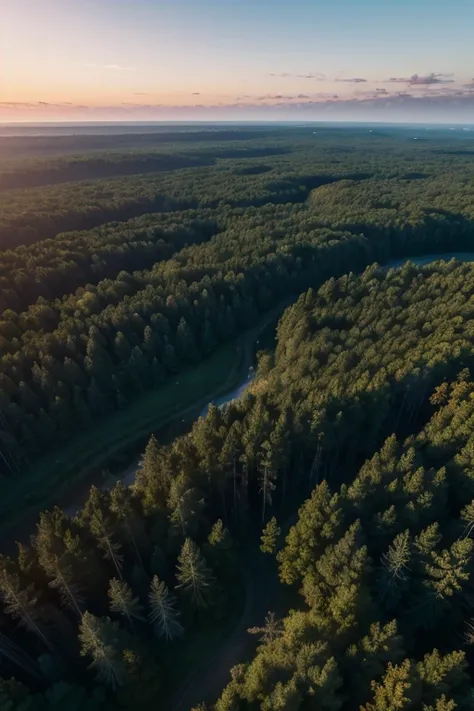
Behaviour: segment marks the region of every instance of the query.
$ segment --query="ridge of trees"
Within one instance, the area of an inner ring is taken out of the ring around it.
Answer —
[[[212,240],[183,248],[170,260],[155,263],[153,269],[131,274],[122,270],[115,280],[106,279],[52,302],[41,300],[24,312],[5,311],[0,326],[0,396],[9,454],[21,466],[21,456],[31,456],[69,436],[79,423],[87,426],[93,418],[103,417],[110,411],[121,407],[149,386],[155,386],[214,351],[222,343],[254,324],[273,304],[329,276],[364,267],[369,262],[390,257],[393,234],[388,230],[370,238],[348,232],[336,232],[320,226],[306,206],[269,206],[227,214]],[[397,254],[408,248],[416,251],[469,246],[473,227],[464,217],[465,229],[460,229],[461,217],[455,222],[445,218],[435,229],[430,220],[406,231],[405,238],[397,238]],[[217,228],[211,223],[191,223],[191,230],[197,230],[196,240],[204,238]]]

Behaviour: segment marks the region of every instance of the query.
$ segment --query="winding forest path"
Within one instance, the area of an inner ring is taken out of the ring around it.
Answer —
[[[167,707],[167,711],[188,711],[202,702],[214,702],[231,678],[230,670],[236,665],[246,660],[257,645],[257,639],[248,633],[248,628],[262,625],[265,616],[269,610],[278,612],[282,588],[279,582],[275,560],[258,552],[255,556],[246,557],[240,566],[245,586],[245,604],[238,622],[228,637],[223,638],[215,653],[195,669],[174,695]]]

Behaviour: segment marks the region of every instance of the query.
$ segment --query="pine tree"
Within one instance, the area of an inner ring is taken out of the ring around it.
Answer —
[[[473,501],[465,507],[461,512],[460,519],[461,524],[463,525],[462,534],[463,537],[470,537],[474,528],[474,501]]]
[[[166,511],[171,479],[169,473],[164,465],[162,450],[155,436],[151,435],[140,463],[140,467],[137,473],[135,483],[135,489],[140,492],[145,512]]]
[[[409,530],[397,536],[389,548],[387,553],[382,556],[382,568],[380,572],[377,587],[378,596],[383,605],[388,609],[392,609],[397,607],[408,589],[410,578],[409,564],[411,559],[411,544]]]
[[[142,556],[140,550],[149,548],[149,541],[145,529],[143,512],[139,498],[135,496],[131,487],[127,487],[123,482],[119,481],[113,488],[110,493],[110,511],[115,517],[118,531],[124,541],[128,543],[135,557],[137,564],[143,567]]]
[[[88,559],[82,548],[79,536],[74,534],[70,527],[70,523],[63,512],[57,507],[51,512],[43,512],[40,516],[40,521],[37,527],[37,534],[34,539],[34,545],[38,554],[39,563],[50,579],[49,586],[59,591],[63,604],[74,611],[81,617],[83,599],[81,586],[77,581],[86,579],[86,571],[94,583],[101,581],[99,571],[92,567],[92,561]]]
[[[83,600],[79,584],[74,580],[72,563],[66,554],[62,556],[53,555],[49,560],[47,571],[52,578],[49,586],[59,591],[62,603],[77,613],[79,617],[82,615],[82,606]]]
[[[269,611],[265,619],[265,624],[261,627],[254,627],[247,630],[249,634],[260,635],[259,640],[261,644],[269,644],[280,637],[283,634],[284,630],[283,624],[281,620],[276,619],[274,612]]]
[[[423,659],[416,666],[419,677],[423,686],[423,702],[432,703],[444,692],[457,701],[460,708],[470,708],[472,704],[472,684],[469,674],[469,664],[463,651],[456,651],[442,655],[437,649],[430,653],[426,654]]]
[[[134,596],[130,587],[126,581],[120,580],[114,578],[110,580],[108,595],[109,597],[109,603],[111,611],[124,616],[127,620],[133,630],[133,619],[144,621],[143,608],[138,598]]]
[[[419,685],[409,660],[405,660],[402,664],[398,665],[389,664],[386,672],[381,682],[372,682],[373,700],[365,705],[360,707],[360,711],[396,711],[404,709],[417,708],[420,701],[420,690]]]
[[[397,622],[394,620],[384,625],[379,622],[371,624],[367,634],[347,649],[345,660],[348,684],[348,694],[356,707],[365,699],[371,682],[382,678],[387,664],[401,662],[405,656],[402,637],[397,631]]]
[[[120,331],[118,331],[115,337],[113,351],[120,364],[126,362],[130,356],[131,351],[132,347],[129,341],[125,335]]]
[[[175,478],[171,481],[170,492],[168,503],[168,507],[170,511],[170,521],[180,534],[184,537],[197,535],[201,521],[204,505],[204,501],[200,493],[195,487],[189,486],[189,482],[183,476]]]
[[[341,531],[343,519],[340,496],[332,494],[326,481],[324,481],[313,490],[310,498],[303,505],[300,509],[297,523],[291,528],[287,537],[285,547],[279,552],[278,557],[280,564],[280,577],[286,584],[293,584],[302,579],[311,565],[331,541],[336,539]]]
[[[219,578],[230,577],[234,571],[233,560],[233,543],[232,538],[228,530],[223,524],[222,520],[218,519],[214,524],[203,549],[206,558],[209,562],[214,570],[218,573]]]
[[[99,490],[96,486],[92,486],[89,495],[88,499],[78,518],[82,524],[87,526],[92,534],[96,538],[99,547],[105,559],[113,563],[119,577],[122,579],[122,573],[123,557],[120,544],[116,541],[114,535],[116,526],[110,513],[110,493]]]
[[[164,638],[169,641],[183,636],[184,629],[179,620],[179,613],[176,608],[177,606],[177,601],[175,597],[169,590],[164,582],[159,580],[156,574],[152,581],[149,596],[149,601],[150,607],[149,618],[157,635]]]
[[[118,624],[106,617],[98,618],[86,611],[81,620],[79,631],[79,638],[81,645],[81,656],[91,656],[92,662],[89,667],[95,671],[99,680],[114,690],[124,683],[125,673],[121,647],[121,636]]]
[[[179,322],[176,333],[175,346],[176,357],[181,361],[194,363],[200,361],[200,355],[196,345],[195,337],[183,316]]]
[[[127,374],[131,380],[132,385],[135,390],[139,392],[148,384],[148,365],[143,352],[139,346],[134,346],[130,356],[125,366]]]
[[[259,459],[260,483],[260,489],[262,496],[262,523],[265,523],[267,505],[272,505],[273,501],[272,494],[276,487],[276,481],[278,473],[279,461],[279,453],[271,439],[267,439],[262,444]]]
[[[21,626],[35,634],[48,649],[52,650],[52,646],[42,627],[43,620],[37,594],[31,587],[27,589],[21,583],[19,575],[16,572],[13,564],[7,559],[2,557],[0,560],[0,594],[5,606],[5,612],[10,615],[19,620]]]
[[[232,547],[232,541],[231,536],[228,530],[224,525],[221,519],[218,519],[214,524],[208,537],[208,545],[216,550],[227,551]]]
[[[414,627],[420,626],[426,629],[434,628],[438,621],[449,613],[460,621],[463,617],[463,609],[469,609],[470,605],[466,585],[470,577],[470,569],[474,546],[473,539],[459,539],[453,543],[450,549],[438,552],[433,550],[427,558],[421,562],[420,571],[424,579],[419,589],[417,599],[414,599],[411,617]]]
[[[232,423],[220,452],[220,465],[228,476],[232,476],[233,504],[233,513],[235,519],[238,515],[238,482],[237,484],[238,472],[237,467],[240,455],[242,428],[241,422],[237,420]]]
[[[146,533],[142,508],[140,499],[136,496],[131,488],[127,486],[120,480],[110,492],[110,512],[114,515],[116,523],[117,531],[123,540],[129,544],[136,558],[138,565],[143,566],[140,550],[140,548],[149,548],[149,541]]]
[[[261,539],[260,550],[264,553],[272,555],[275,555],[277,551],[277,546],[278,540],[281,530],[278,526],[276,518],[274,516],[266,525],[263,529]]]
[[[423,704],[422,711],[454,711],[458,706],[454,700],[448,700],[444,694],[440,698],[435,701],[434,705],[428,705]]]
[[[199,549],[191,539],[187,538],[182,547],[178,560],[177,572],[176,576],[179,582],[178,588],[192,601],[195,606],[204,608],[208,606],[209,597],[212,592],[214,582],[214,578],[203,557]]]

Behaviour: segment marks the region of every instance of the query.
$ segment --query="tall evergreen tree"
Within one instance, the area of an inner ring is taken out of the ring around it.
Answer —
[[[79,630],[79,638],[81,645],[81,655],[92,657],[92,662],[89,667],[95,671],[99,680],[114,690],[123,684],[125,679],[125,666],[122,658],[121,635],[118,624],[106,617],[98,618],[86,611],[81,620]]]
[[[214,582],[214,578],[203,557],[199,549],[191,539],[186,538],[178,558],[178,563],[176,577],[179,582],[177,589],[181,590],[185,596],[189,598],[195,606],[204,608],[208,606]]]
[[[143,609],[138,597],[134,596],[130,587],[126,581],[113,578],[110,581],[108,594],[110,610],[119,614],[126,618],[133,631],[133,620],[144,620]]]
[[[273,517],[264,527],[262,532],[260,550],[264,553],[272,555],[275,555],[277,551],[277,545],[280,532],[280,528],[279,528],[275,517]]]
[[[8,559],[2,557],[0,561],[0,594],[5,606],[5,612],[10,615],[19,620],[21,626],[35,634],[48,649],[52,650],[52,645],[44,629],[44,621],[41,611],[41,607],[38,603],[38,595],[32,588],[26,589],[21,583],[19,575],[15,571],[13,565],[9,563]]]
[[[150,608],[149,617],[152,624],[157,635],[164,638],[169,641],[183,636],[184,629],[179,620],[179,613],[177,610],[177,602],[176,598],[169,590],[164,582],[159,580],[156,574],[152,580],[149,595],[149,602]]]

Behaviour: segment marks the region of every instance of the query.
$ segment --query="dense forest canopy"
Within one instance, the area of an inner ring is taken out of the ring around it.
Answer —
[[[442,711],[473,708],[473,560],[474,266],[454,261],[386,268],[387,261],[426,254],[474,250],[473,142],[457,132],[398,129],[253,128],[187,132],[26,139],[0,138],[0,419],[1,491],[5,521],[15,520],[27,496],[40,505],[53,475],[39,465],[46,455],[59,461],[67,444],[104,426],[118,412],[133,413],[147,395],[177,388],[182,377],[200,379],[205,364],[267,323],[270,315],[291,302],[276,327],[276,347],[258,354],[257,377],[242,398],[197,419],[188,433],[161,444],[151,436],[132,486],[93,487],[75,515],[56,507],[41,513],[32,537],[24,535],[16,553],[0,557],[0,707],[18,711],[172,707],[175,691],[193,671],[192,652],[240,615],[249,592],[247,568],[267,570],[277,589],[288,588],[280,619],[270,612],[253,631],[260,639],[228,674],[229,685],[207,700],[215,711],[306,709],[369,711],[404,709]],[[71,485],[80,473],[70,461],[62,481]]]

